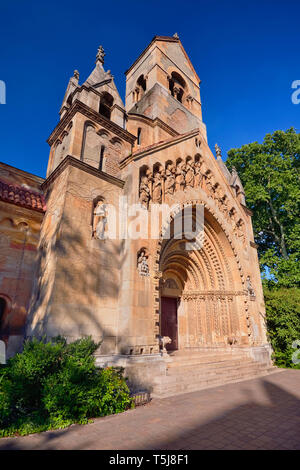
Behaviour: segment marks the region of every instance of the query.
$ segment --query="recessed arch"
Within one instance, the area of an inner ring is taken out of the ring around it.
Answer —
[[[158,241],[156,262],[158,272],[160,272],[163,279],[176,276],[181,286],[181,293],[178,299],[178,305],[180,309],[179,324],[179,345],[189,347],[198,347],[206,345],[226,346],[232,337],[237,338],[237,343],[245,345],[245,337],[251,339],[251,328],[246,320],[247,312],[247,300],[244,287],[244,277],[234,244],[226,229],[213,211],[206,205],[204,212],[204,240],[202,248],[190,251],[185,250],[185,239],[179,240],[172,238],[172,230],[170,230],[171,237],[167,239],[162,238]],[[157,303],[155,311],[161,313],[160,308],[165,308],[163,302],[161,307]],[[191,331],[196,328],[193,334],[186,334],[186,327]],[[160,296],[164,291],[159,287]],[[160,326],[159,316],[156,320]],[[197,317],[197,327],[194,325]],[[197,202],[189,201],[193,205]]]

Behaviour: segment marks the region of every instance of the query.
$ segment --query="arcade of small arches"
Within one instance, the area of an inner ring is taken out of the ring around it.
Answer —
[[[146,165],[140,166],[139,187],[139,202],[148,209],[151,202],[160,204],[170,199],[175,192],[179,191],[184,191],[190,188],[202,188],[216,204],[218,208],[225,216],[230,223],[234,233],[238,239],[245,243],[245,224],[242,218],[238,217],[237,209],[231,204],[225,190],[216,180],[211,170],[207,168],[200,154],[196,154],[194,158],[188,156],[184,161],[181,157],[174,162],[170,160],[166,161],[164,166],[160,163],[155,163],[151,169]],[[235,197],[239,198],[239,194],[236,189]]]

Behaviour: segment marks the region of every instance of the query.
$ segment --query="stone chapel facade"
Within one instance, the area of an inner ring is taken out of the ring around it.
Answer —
[[[126,72],[126,97],[124,106],[110,72],[104,70],[104,50],[99,46],[95,68],[87,79],[80,85],[78,72],[70,79],[60,111],[60,120],[48,139],[50,153],[46,179],[42,179],[4,164],[0,166],[1,275],[0,280],[1,334],[11,354],[19,348],[23,337],[64,335],[70,341],[88,334],[101,343],[97,356],[98,365],[123,365],[135,388],[153,386],[154,378],[164,375],[172,353],[188,351],[200,354],[209,351],[225,355],[234,351],[237,355],[251,357],[258,363],[270,364],[270,352],[266,335],[264,302],[256,246],[254,242],[250,211],[246,206],[243,187],[236,171],[229,172],[222,160],[219,146],[215,146],[216,158],[208,146],[199,88],[200,81],[176,33],[173,37],[156,36]],[[186,251],[185,240],[174,237],[109,239],[104,236],[107,226],[107,206],[114,206],[117,219],[124,208],[119,203],[125,199],[128,206],[139,203],[144,211],[150,211],[153,204],[204,206],[204,239],[202,249]]]

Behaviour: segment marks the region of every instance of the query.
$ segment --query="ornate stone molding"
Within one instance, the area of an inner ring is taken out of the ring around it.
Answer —
[[[210,300],[214,301],[219,300],[225,300],[227,299],[232,300],[233,297],[242,296],[247,296],[247,292],[246,290],[236,291],[223,291],[218,290],[214,291],[195,291],[187,292],[189,291],[184,292],[182,296],[183,300],[189,301],[192,300]]]

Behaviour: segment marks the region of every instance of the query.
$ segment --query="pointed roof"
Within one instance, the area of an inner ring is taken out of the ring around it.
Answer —
[[[178,43],[180,47],[188,62],[191,69],[195,75],[195,76],[199,84],[201,81],[192,64],[179,38],[177,33],[175,33],[173,37],[167,36],[160,36],[158,35],[154,36],[154,37],[150,43],[138,57],[130,67],[126,70],[125,74],[126,76],[129,72],[150,48],[155,42],[159,42],[160,41],[165,42],[169,42]]]
[[[111,71],[105,72],[105,71],[101,62],[97,61],[94,69],[90,75],[84,83],[84,85],[91,86],[95,88],[105,83],[107,83],[111,82],[113,77],[112,76],[110,72]]]

